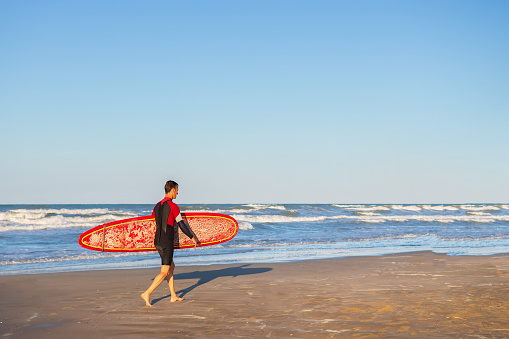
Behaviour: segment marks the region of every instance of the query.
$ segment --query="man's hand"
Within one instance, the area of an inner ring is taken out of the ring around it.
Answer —
[[[196,247],[200,245],[201,244],[197,237],[196,238],[196,234],[191,240],[194,242],[195,246]]]

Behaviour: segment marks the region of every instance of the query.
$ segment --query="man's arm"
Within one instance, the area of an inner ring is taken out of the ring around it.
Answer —
[[[175,219],[176,222],[178,226],[182,231],[187,236],[191,239],[192,239],[195,244],[195,245],[199,245],[199,241],[194,233],[187,224],[182,218],[181,214],[179,212],[179,214]]]

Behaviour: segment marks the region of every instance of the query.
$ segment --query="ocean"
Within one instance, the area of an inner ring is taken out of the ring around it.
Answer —
[[[451,204],[409,205],[379,204],[374,205],[322,204],[210,204],[198,205],[180,204],[182,212],[212,212],[232,215],[239,222],[239,231],[236,237],[228,242],[214,246],[177,250],[174,258],[176,265],[207,265],[212,264],[267,263],[354,256],[368,256],[420,251],[429,251],[451,255],[489,255],[509,252],[509,204]],[[157,252],[127,253],[105,253],[84,249],[78,245],[78,236],[88,229],[107,222],[151,214],[153,204],[121,205],[0,205],[0,275],[48,273],[55,272],[160,267],[160,259]]]

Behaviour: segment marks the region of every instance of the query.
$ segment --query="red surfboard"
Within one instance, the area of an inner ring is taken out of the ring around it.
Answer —
[[[79,238],[79,244],[83,247],[92,250],[108,252],[124,252],[155,251],[154,243],[154,239],[156,228],[154,217],[150,216],[143,216],[141,217],[132,218],[112,222],[101,225],[84,232]],[[210,213],[182,213],[182,217],[188,224],[200,241],[200,246],[204,246],[213,245],[225,242],[232,239],[238,233],[238,224],[236,220],[230,216],[222,214]],[[182,248],[195,247],[194,243],[177,227],[175,227],[175,238],[174,245],[175,249]]]

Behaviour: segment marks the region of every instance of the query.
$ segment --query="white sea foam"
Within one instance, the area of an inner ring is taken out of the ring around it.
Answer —
[[[268,204],[248,204],[242,206],[249,207],[256,210],[269,209],[282,210],[286,210],[286,208],[284,206]]]
[[[334,204],[331,206],[341,208],[358,208],[363,206],[365,205],[346,205]]]
[[[441,238],[442,241],[458,242],[463,241],[477,242],[492,241],[509,240],[509,236],[507,235],[490,235],[492,236],[471,237],[453,237]]]
[[[403,216],[388,216],[366,217],[362,217],[362,221],[369,222],[377,222],[378,220],[381,222],[386,221],[405,222],[411,220],[426,222],[432,222],[449,223],[458,221],[467,222],[489,223],[497,221],[509,221],[509,216],[495,216],[491,215],[481,216],[476,215],[472,216],[469,215],[465,216],[459,216],[427,215],[407,215]]]
[[[434,237],[438,238],[440,237],[435,234],[430,234],[405,234],[391,235],[387,235],[372,237],[361,238],[360,236],[359,238],[353,237],[349,238],[345,238],[344,241],[349,242],[362,241],[366,242],[367,241],[378,241],[393,240],[408,239],[412,239],[424,237]]]
[[[100,216],[86,218],[82,217],[70,217],[56,216],[46,217],[42,219],[38,219],[12,222],[8,223],[4,222],[0,222],[0,232],[19,230],[26,231],[30,231],[48,229],[82,227],[93,227],[102,224],[120,219],[118,216],[112,215],[106,215]]]
[[[419,206],[413,205],[391,205],[390,208],[394,210],[405,210],[419,212],[423,209]]]
[[[439,211],[456,211],[460,209],[454,206],[440,205],[400,205],[394,204],[392,205],[383,205],[385,206],[377,205],[372,206],[370,205],[331,205],[334,207],[338,207],[343,208],[348,210],[367,211],[384,211],[397,210],[408,211],[421,212],[424,208],[424,210]],[[509,210],[509,204],[508,207]]]
[[[305,217],[296,217],[277,215],[234,215],[233,217],[238,220],[253,223],[284,223],[313,222],[317,222],[329,220],[346,220],[359,221],[369,223],[381,223],[389,221],[398,222],[405,222],[412,220],[426,222],[450,223],[458,221],[466,222],[489,223],[497,221],[509,221],[509,215],[498,215],[496,216],[488,214],[489,215],[462,215],[458,216],[450,215],[405,215],[401,216],[379,215],[363,215],[353,216],[345,215],[327,216]]]
[[[496,242],[501,243],[509,240],[509,235],[488,236],[475,238],[469,237],[445,237],[437,234],[429,233],[427,234],[408,234],[388,235],[372,237],[356,237],[346,238],[342,241],[349,242],[383,242],[392,243],[396,241],[402,241],[409,240],[408,244],[412,243],[416,240],[422,243],[429,244],[430,248],[437,248],[442,246],[438,245],[441,243],[448,246],[454,246],[454,244],[458,245],[462,243],[477,244],[489,242]]]
[[[400,205],[396,204],[388,205],[373,205],[339,204],[333,204],[330,206],[341,208],[348,210],[373,211],[407,210],[410,211],[419,212],[423,210],[438,211],[457,211],[461,210],[470,211],[499,211],[500,209],[509,210],[509,204],[473,204],[451,205],[432,205],[428,204],[420,205]]]
[[[361,216],[378,216],[382,215],[380,213],[368,212],[357,212],[354,214]]]
[[[107,209],[75,209],[77,210],[69,209],[14,209],[4,212],[0,212],[0,221],[19,221],[28,220],[41,219],[47,216],[59,215],[64,216],[90,216],[99,215],[114,214],[117,216],[123,216],[127,217],[136,215],[135,213],[123,211],[114,211]]]
[[[183,212],[196,213],[217,213],[230,215],[233,214],[247,214],[263,210],[271,210],[286,211],[286,207],[278,205],[251,204],[246,205],[240,205],[244,208],[210,209],[194,209],[190,208],[190,209],[183,208]],[[289,210],[292,211],[294,210]]]
[[[44,263],[59,262],[69,261],[84,260],[91,260],[108,258],[119,257],[125,257],[139,255],[146,255],[148,252],[95,252],[88,254],[81,254],[73,256],[62,257],[42,258],[36,258],[16,260],[6,260],[0,261],[0,266],[22,264]]]
[[[461,205],[460,208],[467,211],[499,211],[500,209],[501,208],[491,205]]]
[[[184,209],[186,210],[182,210],[182,212],[186,213],[216,213],[229,215],[234,214],[252,213],[253,211],[254,210],[242,209]]]
[[[390,211],[390,208],[389,208],[385,206],[362,206],[364,205],[360,206],[347,207],[344,209],[358,211],[363,211],[367,212],[372,211]]]
[[[466,213],[467,215],[484,216],[492,216],[492,214],[484,212],[471,211],[467,211]]]
[[[242,221],[238,223],[239,227],[239,230],[250,230],[254,229],[253,225],[246,221]]]
[[[312,217],[296,217],[277,215],[233,215],[233,217],[239,221],[246,221],[252,223],[252,222],[257,223],[279,223],[300,222],[311,222],[322,221],[328,219],[328,218],[324,216]]]
[[[98,225],[116,220],[137,216],[136,213],[121,211],[112,211],[108,209],[14,209],[0,213],[0,232],[19,230],[29,231],[53,228],[88,227],[93,227]]]
[[[487,212],[499,210],[493,206],[485,206],[463,205],[462,209],[466,211],[466,215],[424,215],[420,214],[394,215],[375,213],[388,209],[384,206],[356,206],[347,208],[355,211],[355,215],[335,215],[331,216],[323,215],[314,216],[264,215],[251,215],[247,213],[234,214],[233,217],[239,221],[239,229],[244,230],[254,229],[252,223],[284,223],[319,222],[329,220],[348,220],[367,223],[404,222],[411,220],[425,222],[453,223],[458,221],[463,222],[490,223],[498,221],[509,221],[509,216],[502,214],[493,215]],[[138,215],[131,212],[118,212],[105,209],[83,209],[79,210],[61,209],[18,209],[0,213],[0,232],[19,230],[30,231],[54,228],[89,227],[93,227],[105,223]],[[434,210],[445,210],[450,206],[436,206],[422,205],[423,209]],[[402,206],[410,211],[414,210],[412,206]],[[398,208],[403,205],[392,205]],[[73,214],[70,212],[78,212]]]
[[[113,213],[125,215],[130,215],[134,213],[123,211],[112,211],[106,208],[77,209],[70,209],[66,208],[58,209],[28,209],[14,209],[4,212],[0,212],[0,220],[4,220],[3,218],[15,215],[21,218],[39,218],[46,215],[50,214],[63,215],[93,215],[95,214],[100,215],[108,213]]]
[[[365,218],[359,218],[358,221],[366,223],[382,223],[386,222],[386,220],[377,218],[369,218],[371,219]]]
[[[325,246],[325,247],[336,244],[335,242],[312,241],[310,242],[256,242],[244,243],[242,244],[226,243],[225,247],[232,248],[265,248],[292,247],[299,246],[316,247]]]
[[[435,205],[422,205],[422,208],[426,210],[439,211],[456,211],[460,210],[458,208],[453,206]]]

